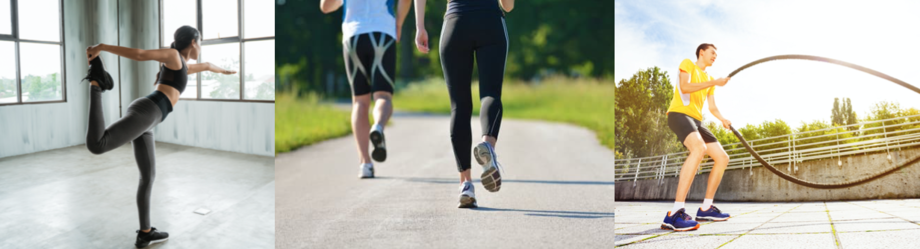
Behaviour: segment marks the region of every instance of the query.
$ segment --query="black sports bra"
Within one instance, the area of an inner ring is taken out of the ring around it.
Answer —
[[[160,71],[158,77],[157,83],[174,87],[181,93],[185,90],[188,80],[188,69],[184,59],[180,56],[182,67],[180,70],[173,70],[166,67],[165,64],[161,65]]]

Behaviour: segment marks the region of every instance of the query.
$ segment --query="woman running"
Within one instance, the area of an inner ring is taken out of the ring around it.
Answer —
[[[137,202],[140,224],[135,245],[140,248],[168,239],[168,233],[160,231],[150,225],[149,211],[151,190],[155,174],[155,150],[152,129],[166,118],[176,104],[186,87],[189,75],[204,71],[226,74],[235,74],[235,71],[219,68],[210,63],[186,64],[189,59],[197,60],[200,49],[198,30],[190,26],[182,26],[174,34],[174,41],[169,49],[146,50],[102,44],[88,47],[86,51],[90,67],[87,75],[84,79],[89,80],[91,85],[89,119],[86,141],[87,148],[94,154],[101,154],[131,142],[140,173],[140,180],[137,193]],[[155,82],[156,90],[148,96],[137,99],[131,103],[123,117],[106,128],[103,114],[101,92],[113,89],[113,79],[105,70],[99,54],[103,51],[108,52],[137,61],[154,60],[160,62],[160,71]]]
[[[487,191],[496,192],[500,190],[501,184],[500,166],[496,159],[495,146],[500,129],[502,113],[501,91],[509,43],[503,10],[508,13],[513,9],[514,0],[453,0],[448,3],[440,38],[440,59],[451,103],[451,140],[460,176],[461,188],[458,208],[472,208],[477,207],[470,171],[470,149],[473,140],[469,119],[472,113],[471,89],[474,55],[479,69],[480,120],[482,131],[481,142],[473,150],[473,156],[483,168],[481,182]],[[423,21],[425,0],[416,0],[416,19],[417,33],[416,42],[420,51],[428,52],[428,38]]]
[[[331,13],[344,5],[342,29],[343,35],[343,52],[346,72],[353,94],[352,127],[359,154],[359,178],[374,178],[374,168],[371,159],[383,163],[387,156],[383,129],[393,111],[392,96],[394,89],[396,58],[396,47],[394,43],[398,42],[402,24],[409,10],[409,0],[400,0],[398,7],[398,18],[394,13],[394,0],[351,0],[343,2],[343,0],[320,0],[320,6],[322,13]],[[375,123],[369,128],[368,111],[371,100],[371,94],[376,101],[373,114]],[[368,139],[375,147],[372,153],[368,154]]]

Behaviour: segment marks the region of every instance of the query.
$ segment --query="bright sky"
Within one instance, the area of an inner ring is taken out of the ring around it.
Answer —
[[[251,38],[273,36],[275,35],[275,0],[246,0],[244,3],[244,38]]]
[[[18,1],[20,27],[19,28],[20,38],[25,39],[49,41],[60,41],[60,14],[59,5],[57,0],[31,0],[27,1]]]
[[[238,1],[234,0],[202,0],[203,36],[204,39],[213,39],[218,38],[239,36],[239,28]]]
[[[617,81],[630,77],[637,71],[656,66],[668,72],[672,84],[677,84],[679,63],[684,59],[696,60],[694,50],[700,43],[714,43],[719,54],[714,64],[706,70],[715,78],[724,77],[740,66],[761,58],[785,54],[801,54],[821,56],[850,62],[876,70],[920,87],[920,35],[916,32],[920,17],[916,12],[920,7],[920,1],[861,1],[848,4],[835,1],[684,1],[670,0],[648,1],[615,1],[615,75]],[[912,107],[920,109],[920,95],[888,81],[844,67],[820,62],[787,60],[770,62],[749,68],[737,75],[724,87],[717,87],[715,97],[721,113],[737,127],[780,118],[796,129],[804,121],[808,122],[818,119],[829,121],[834,97],[849,97],[859,118],[864,118],[872,104],[881,101],[897,101],[903,108]],[[706,121],[717,121],[704,106]]]
[[[239,72],[240,43],[226,43],[220,44],[202,46],[201,61],[210,62],[222,68]],[[210,98],[210,93],[217,88],[218,84],[217,80],[207,80],[202,78],[202,98]],[[208,76],[218,75],[217,73],[205,71],[203,77]],[[238,90],[236,96],[223,96],[228,98],[235,99],[239,99]],[[233,63],[233,60],[237,60],[237,63]],[[239,86],[237,81],[237,88]]]
[[[15,46],[14,42],[10,41],[0,41],[0,78],[12,79],[16,79],[15,54]]]
[[[180,27],[186,25],[197,27],[196,21],[197,17],[197,6],[193,1],[177,0],[163,0],[163,16],[164,14],[163,24],[162,47],[169,47],[174,40],[175,31]]]
[[[61,56],[60,45],[52,44],[31,43],[21,42],[20,45],[20,64],[21,68],[20,72],[23,77],[30,75],[40,76],[43,77],[49,74],[56,73],[61,71]]]
[[[12,24],[11,26],[11,21],[10,0],[0,0],[0,34],[11,34]]]

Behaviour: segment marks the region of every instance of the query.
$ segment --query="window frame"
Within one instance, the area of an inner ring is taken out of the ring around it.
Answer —
[[[197,28],[201,36],[201,41],[200,46],[223,44],[235,43],[239,44],[240,56],[240,67],[237,73],[239,80],[239,93],[240,97],[237,99],[224,99],[202,98],[201,72],[195,74],[197,96],[194,98],[186,98],[180,97],[180,100],[186,101],[212,101],[235,102],[272,103],[276,100],[267,100],[245,99],[245,42],[257,41],[274,40],[275,36],[260,37],[244,39],[244,8],[243,0],[236,0],[238,14],[238,35],[233,37],[228,37],[212,39],[204,39],[203,13],[202,10],[203,0],[195,0],[197,5],[196,12],[196,22]],[[164,43],[163,39],[166,34],[164,30],[163,0],[158,0],[158,8],[159,38],[160,48],[169,48],[169,45]],[[199,63],[204,58],[203,55],[199,55]]]
[[[0,34],[0,41],[10,41],[14,43],[15,63],[17,94],[17,101],[9,103],[0,103],[0,106],[5,106],[54,103],[67,103],[67,80],[65,66],[66,62],[64,54],[65,50],[64,21],[63,0],[58,0],[59,14],[59,42],[24,39],[19,38],[18,0],[10,0],[11,24],[11,35]],[[33,101],[23,102],[22,89],[21,63],[20,56],[20,42],[56,45],[60,46],[59,53],[61,64],[60,62],[62,100]]]

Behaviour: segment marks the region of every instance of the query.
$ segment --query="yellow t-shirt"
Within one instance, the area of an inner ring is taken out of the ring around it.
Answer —
[[[696,92],[681,94],[680,86],[679,82],[675,88],[675,92],[667,112],[673,112],[682,113],[701,121],[702,121],[702,108],[707,97],[714,94],[715,86],[710,87]],[[691,84],[704,82],[713,80],[714,79],[710,76],[689,59],[685,59],[681,63],[679,68],[681,72],[685,72],[690,74],[690,82]]]

